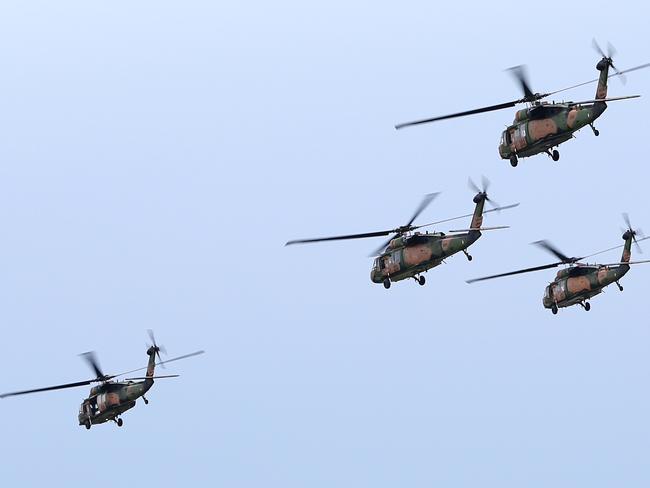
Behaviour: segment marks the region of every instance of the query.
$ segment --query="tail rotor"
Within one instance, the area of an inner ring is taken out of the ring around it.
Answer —
[[[165,347],[161,345],[159,346],[156,342],[154,334],[152,329],[148,329],[147,332],[152,343],[151,347],[153,348],[153,351],[162,367],[164,368],[164,364],[160,355],[160,351],[167,355]]]
[[[471,178],[468,178],[468,186],[472,191],[476,192],[476,196],[474,198],[474,202],[477,203],[481,199],[490,203],[491,206],[499,211],[501,207],[498,203],[489,197],[487,192],[491,184],[489,179],[482,174],[482,188],[479,188],[477,184]]]
[[[626,79],[625,75],[616,68],[613,63],[613,58],[617,52],[615,47],[608,41],[607,48],[607,55],[603,50],[594,38],[592,41],[592,45],[595,51],[601,55],[603,59],[612,69],[620,78],[622,83],[624,84],[626,83]]]
[[[633,229],[630,221],[628,213],[623,213],[622,216],[624,220],[627,227],[624,232],[623,237],[626,241],[630,236],[635,244],[636,252],[643,253],[642,249],[637,240],[637,235],[642,238],[644,238],[644,232],[640,229]]]

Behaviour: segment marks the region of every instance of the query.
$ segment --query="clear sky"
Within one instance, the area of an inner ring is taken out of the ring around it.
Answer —
[[[598,123],[600,138],[585,130],[560,148],[560,162],[541,156],[523,160],[515,170],[497,157],[498,138],[515,113],[509,110],[396,132],[394,123],[516,99],[522,96],[504,68],[526,63],[534,91],[548,91],[595,78],[598,56],[591,48],[591,37],[617,45],[619,69],[650,61],[647,2],[392,2],[4,1],[0,6],[0,217],[2,241],[0,284],[0,392],[92,378],[78,354],[94,348],[108,373],[145,365],[146,328],[152,328],[171,356],[205,348],[208,354],[167,367],[181,378],[156,382],[148,400],[125,415],[122,429],[110,423],[85,431],[75,418],[86,388],[0,400],[0,464],[4,486],[163,486],[308,487],[645,487],[649,486],[650,420],[647,296],[650,267],[637,266],[624,279],[625,292],[611,288],[593,301],[590,313],[574,306],[554,316],[540,304],[552,271],[472,285],[465,279],[548,262],[549,257],[528,243],[546,237],[571,256],[621,244],[622,210],[649,232],[647,154],[650,70],[629,75],[627,85],[612,80],[609,95],[643,94],[640,100],[612,103]],[[427,274],[427,286],[401,281],[388,290],[369,281],[373,240],[284,248],[287,239],[381,229],[404,224],[425,192],[444,192],[420,217],[423,223],[473,211],[467,179],[491,178],[491,195],[500,203],[522,202],[519,208],[485,218],[485,225],[512,225],[511,229],[485,235],[472,247],[473,262],[460,255]],[[593,85],[566,94],[567,99],[584,100],[595,94]],[[618,251],[602,257],[618,260]]]

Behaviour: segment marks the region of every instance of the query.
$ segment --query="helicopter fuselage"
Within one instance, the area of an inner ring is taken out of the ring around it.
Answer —
[[[546,287],[542,301],[544,307],[556,313],[557,309],[579,304],[584,304],[585,301],[602,292],[602,289],[611,284],[617,282],[629,271],[630,266],[626,264],[612,266],[595,265],[591,266],[576,266],[558,271],[555,280]]]
[[[575,132],[594,122],[606,109],[606,102],[597,102],[589,105],[553,104],[539,103],[529,108],[520,110],[516,113],[514,122],[502,134],[499,149],[499,153],[502,159],[508,159],[515,162],[517,158],[532,156],[541,153],[548,153],[550,149],[572,138]]]
[[[384,252],[376,258],[371,271],[371,280],[375,283],[383,283],[387,279],[393,282],[411,278],[440,264],[446,258],[466,249],[481,236],[481,231],[472,231],[467,233],[448,235],[441,233],[416,233],[412,235],[399,237],[392,240]]]
[[[127,410],[134,407],[137,399],[141,397],[150,389],[153,384],[153,380],[148,380],[137,382],[108,382],[91,388],[89,397],[84,400],[80,407],[78,417],[79,425],[83,425],[100,424],[114,419]]]

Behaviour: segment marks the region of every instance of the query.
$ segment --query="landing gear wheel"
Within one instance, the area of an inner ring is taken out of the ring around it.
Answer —
[[[589,311],[591,308],[590,304],[591,303],[587,302],[584,305],[584,307],[585,311]]]
[[[552,304],[551,310],[554,315],[556,315],[558,312],[558,307],[554,304],[553,306]]]
[[[147,399],[143,397],[143,402],[144,400],[145,405],[148,405],[149,402],[148,399]]]
[[[560,157],[559,151],[555,150],[554,149],[551,155],[553,161],[558,161]]]
[[[388,278],[387,278],[383,281],[383,285],[385,289],[389,289],[391,285],[390,279]]]
[[[467,257],[468,261],[472,261],[473,257],[471,255],[467,255]]]
[[[594,129],[593,131],[595,136],[599,136],[599,134],[600,134],[598,129]]]
[[[420,276],[417,281],[418,281],[419,285],[422,286],[426,283],[426,280],[424,276]]]
[[[514,155],[510,157],[510,163],[512,167],[516,167],[518,164],[518,160],[517,156],[514,156]]]
[[[91,428],[91,424],[90,420],[86,420],[85,424],[84,424],[87,430],[89,430]]]
[[[118,418],[116,422],[118,427],[121,427],[123,424],[123,420],[120,418]]]
[[[620,291],[622,292],[623,290],[623,286],[621,285],[617,282],[616,283],[619,290]]]

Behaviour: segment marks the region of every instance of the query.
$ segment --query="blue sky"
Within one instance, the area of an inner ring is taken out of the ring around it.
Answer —
[[[540,304],[552,271],[468,286],[464,279],[546,262],[550,258],[528,243],[546,237],[571,256],[620,244],[621,212],[628,211],[635,225],[648,228],[646,144],[650,70],[629,75],[627,85],[612,80],[609,95],[643,94],[640,100],[612,103],[598,123],[600,138],[586,130],[560,148],[560,162],[541,156],[523,160],[515,170],[497,156],[498,138],[515,113],[509,110],[396,132],[394,123],[516,99],[521,94],[504,69],[525,62],[534,91],[553,90],[596,77],[592,37],[617,45],[619,69],[650,61],[647,34],[648,5],[642,3],[552,2],[546,4],[393,2],[5,2],[0,8],[0,220],[2,227],[0,391],[86,379],[92,375],[76,354],[95,349],[107,373],[145,365],[146,328],[152,328],[171,356],[206,348],[207,355],[168,366],[180,379],[156,382],[149,401],[124,415],[124,428],[104,424],[87,432],[75,423],[84,388],[0,401],[1,460],[5,483],[112,486],[117,482],[166,486],[203,482],[225,486],[446,486],[450,487],[647,486],[650,442],[646,292],[650,269],[638,266],[625,277],[623,294],[612,288],[594,300],[589,314],[574,306],[553,316]],[[444,192],[421,216],[422,222],[468,213],[474,208],[465,180],[489,176],[492,196],[501,203],[522,202],[518,209],[486,217],[485,224],[513,226],[485,236],[473,246],[471,264],[461,254],[428,274],[425,288],[406,281],[387,290],[370,282],[368,253],[379,243],[373,240],[284,248],[287,239],[387,228],[405,223],[424,193]],[[590,99],[594,85],[565,94],[568,99]]]

